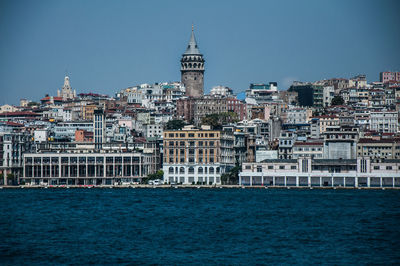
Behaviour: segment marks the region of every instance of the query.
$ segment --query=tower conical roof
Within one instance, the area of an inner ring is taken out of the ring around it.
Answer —
[[[71,88],[69,78],[70,77],[66,76],[65,75],[64,84],[63,88]]]
[[[200,51],[199,51],[195,37],[194,32],[193,26],[192,25],[192,30],[190,39],[188,45],[188,46],[184,54],[185,55],[201,55]]]

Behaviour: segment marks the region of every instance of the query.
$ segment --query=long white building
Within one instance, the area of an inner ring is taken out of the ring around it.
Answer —
[[[20,179],[20,184],[33,185],[110,185],[127,183],[140,182],[142,178],[155,171],[153,161],[154,159],[151,153],[129,152],[125,153],[117,152],[106,152],[102,151],[97,153],[89,152],[82,153],[74,152],[63,152],[27,153],[24,155],[23,168],[23,175]]]
[[[239,185],[284,186],[293,186],[297,187],[304,186],[326,186],[335,187],[339,186],[344,187],[400,187],[400,160],[379,160],[374,161],[368,158],[360,157],[356,159],[344,159],[340,160],[300,158],[296,160],[292,159],[285,159],[265,160],[260,163],[243,163],[241,172],[239,175]]]

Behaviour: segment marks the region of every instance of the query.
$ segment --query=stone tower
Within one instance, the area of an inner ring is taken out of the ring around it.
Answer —
[[[190,39],[187,48],[185,52],[182,56],[181,63],[181,81],[184,85],[186,89],[186,96],[193,97],[198,97],[203,96],[204,84],[204,79],[203,81],[204,73],[204,61],[203,56],[200,52],[198,48],[194,34],[193,25]]]

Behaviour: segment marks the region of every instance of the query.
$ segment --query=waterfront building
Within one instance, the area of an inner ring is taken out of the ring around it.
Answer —
[[[20,179],[20,184],[41,185],[111,185],[138,182],[149,174],[155,172],[152,161],[152,153],[132,152],[119,152],[103,151],[95,152],[89,150],[84,152],[55,152],[25,153],[23,163],[23,175]]]
[[[7,185],[17,185],[17,179],[22,176],[23,156],[25,152],[30,152],[32,148],[31,137],[27,132],[0,132],[0,172],[3,176],[3,180],[0,180],[0,184]],[[9,179],[9,177],[13,177],[13,179]]]
[[[400,187],[400,160],[372,160],[369,158],[359,157],[356,159],[317,159],[306,158],[265,160],[259,163],[243,163],[242,170],[239,174],[239,185],[279,186],[310,187],[314,186],[337,187]]]
[[[200,52],[195,38],[193,25],[190,39],[186,50],[181,59],[181,81],[184,85],[186,89],[186,96],[191,97],[198,97],[203,96],[204,84],[204,70],[205,72],[204,63],[205,61],[202,54]]]
[[[231,169],[235,165],[234,148],[234,137],[232,132],[224,131],[210,130],[208,126],[201,129],[196,129],[192,126],[185,126],[182,130],[164,131],[163,145],[164,153],[164,162],[163,166],[164,176],[164,182],[168,183],[172,182],[186,184],[221,184],[221,175]]]

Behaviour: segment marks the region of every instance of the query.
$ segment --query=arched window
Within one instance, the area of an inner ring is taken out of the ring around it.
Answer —
[[[198,169],[198,174],[203,174],[203,169],[204,168],[200,167]]]
[[[194,174],[194,168],[193,167],[189,167],[188,172],[190,174]]]
[[[169,167],[169,174],[173,174],[174,172],[174,171],[173,167]]]
[[[214,174],[214,169],[215,168],[211,167],[209,169],[209,174]]]
[[[192,64],[190,62],[189,64],[189,68],[192,68]]]
[[[184,67],[187,68],[187,63],[186,64],[185,62]]]
[[[184,174],[185,172],[185,171],[184,167],[180,167],[180,174]]]
[[[218,166],[216,169],[216,173],[220,173],[220,168]]]
[[[196,62],[195,64],[194,62],[193,67],[196,68],[197,66]]]

